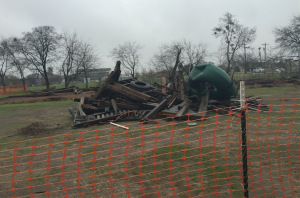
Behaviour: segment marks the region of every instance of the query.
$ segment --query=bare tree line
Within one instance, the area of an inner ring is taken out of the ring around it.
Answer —
[[[109,57],[116,61],[120,60],[125,71],[132,77],[136,77],[139,70],[143,73],[153,71],[167,73],[168,76],[173,76],[179,64],[183,66],[184,71],[187,75],[194,66],[212,61],[208,60],[214,58],[217,66],[223,66],[228,73],[236,66],[243,66],[246,72],[249,68],[249,64],[255,62],[262,62],[262,55],[260,52],[261,47],[255,48],[250,45],[256,39],[256,27],[250,28],[243,25],[230,13],[226,13],[220,19],[218,24],[212,29],[212,35],[217,38],[221,38],[219,50],[213,53],[209,53],[207,44],[200,41],[194,42],[184,39],[161,44],[148,63],[147,67],[141,63],[141,52],[144,46],[134,41],[128,41],[121,44],[109,51]],[[82,73],[87,83],[87,72],[89,69],[99,67],[101,63],[96,47],[75,32],[65,31],[61,34],[56,32],[55,28],[51,26],[42,26],[33,28],[28,32],[24,32],[21,37],[16,37],[2,38],[0,41],[0,82],[5,87],[5,78],[10,71],[16,73],[25,85],[25,69],[40,75],[44,78],[47,89],[50,86],[49,75],[54,68],[58,69],[63,75],[64,83],[66,87]],[[283,27],[277,27],[273,29],[273,33],[276,39],[274,47],[269,46],[267,55],[263,60],[272,63],[284,61],[289,57],[299,57],[300,41],[300,15],[292,18],[289,24]]]
[[[88,69],[96,66],[99,62],[98,55],[94,46],[78,36],[76,32],[72,33],[66,31],[62,34],[57,33],[54,27],[50,26],[41,26],[33,28],[31,32],[24,32],[22,37],[18,38],[19,37],[2,38],[0,51],[1,61],[0,77],[3,86],[5,86],[5,76],[8,71],[17,71],[24,85],[25,83],[25,71],[26,69],[34,73],[40,74],[45,81],[47,89],[50,85],[49,74],[53,72],[54,65],[59,65],[59,69],[63,74],[66,88],[69,85],[70,81],[75,79],[80,73],[85,73],[85,77]]]

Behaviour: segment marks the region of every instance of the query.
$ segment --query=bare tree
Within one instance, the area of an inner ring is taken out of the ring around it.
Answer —
[[[259,62],[259,58],[257,54],[255,52],[253,48],[251,48],[246,51],[246,55],[245,52],[241,50],[237,51],[237,52],[234,58],[235,66],[241,66],[245,69],[243,70],[249,70],[250,65],[253,64],[257,64]]]
[[[10,59],[9,52],[7,46],[8,48],[8,39],[4,38],[3,37],[0,43],[0,76],[2,85],[5,87],[5,82],[6,72],[11,69]]]
[[[20,74],[21,81],[22,79],[23,88],[25,91],[25,71],[28,67],[29,63],[22,54],[18,52],[17,47],[18,49],[18,40],[19,39],[12,37],[8,39],[6,46],[11,62],[12,67]]]
[[[140,66],[141,65],[140,60],[141,54],[140,56],[139,51],[144,47],[134,42],[132,42],[128,41],[123,44],[118,46],[118,47],[112,49],[109,56],[113,58],[113,59],[117,61],[120,60],[125,68],[129,70],[130,71],[130,75],[134,78],[135,76],[136,68]]]
[[[169,78],[170,82],[173,82],[174,76],[176,72],[179,62],[180,64],[181,53],[183,49],[183,47],[182,43],[177,41],[174,41],[168,44],[162,44],[159,48],[159,53],[155,54],[154,55],[152,59],[150,60],[150,64],[155,67],[158,71],[166,70],[169,74]]]
[[[282,50],[292,52],[290,53],[299,55],[300,53],[300,15],[296,16],[294,16],[291,20],[289,25],[282,27],[278,27],[273,30],[273,32],[276,38],[275,42],[277,43],[277,47],[281,48]]]
[[[204,59],[208,56],[207,45],[201,42],[195,45],[192,44],[191,41],[188,41],[184,39],[182,43],[185,56],[185,59],[188,65],[190,66],[189,71],[191,71],[194,66],[204,63],[205,61]]]
[[[214,52],[213,55],[215,57],[217,64],[217,66],[224,68],[226,68],[227,64],[226,55],[226,51],[224,47],[223,46],[219,46],[218,51]]]
[[[222,44],[220,44],[225,46],[226,52],[227,65],[226,72],[229,73],[231,69],[231,66],[232,62],[235,52],[243,46],[243,44],[248,44],[254,41],[254,40],[256,36],[256,28],[251,28],[245,27],[238,22],[234,17],[233,15],[227,12],[222,19],[220,17],[220,21],[217,27],[213,28],[213,34],[214,34],[216,38],[221,37],[222,39]]]
[[[81,55],[83,42],[78,36],[76,32],[70,33],[66,31],[65,30],[62,37],[62,41],[60,49],[60,56],[62,60],[61,67],[60,65],[60,70],[63,74],[64,78],[65,87],[68,87],[69,83],[73,80],[81,73],[82,69],[80,68],[82,65],[82,61],[78,60],[85,57]]]
[[[174,57],[167,53],[167,52],[162,45],[159,48],[159,52],[155,54],[154,55],[150,60],[150,62],[149,64],[153,66],[156,70],[157,72],[164,71],[164,70],[168,72],[170,77],[172,74],[172,70],[174,63]]]
[[[23,38],[17,43],[19,43],[18,47],[18,51],[24,55],[26,59],[30,64],[31,68],[30,69],[37,72],[42,75],[45,80],[48,89],[50,84],[47,72],[47,67],[52,63],[57,60],[57,55],[56,53],[62,36],[58,34],[52,26],[42,26],[33,28],[31,32],[25,32]]]
[[[95,68],[98,64],[98,66],[102,64],[101,63],[100,59],[97,54],[94,46],[93,46],[89,43],[86,42],[81,46],[81,50],[79,54],[79,59],[78,59],[76,64],[81,68],[85,78],[86,84],[86,88],[88,88],[88,71],[93,68]]]

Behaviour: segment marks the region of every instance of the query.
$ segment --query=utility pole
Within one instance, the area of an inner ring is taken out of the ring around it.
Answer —
[[[244,56],[245,60],[244,73],[246,73],[246,66],[247,62],[246,53],[246,49],[250,47],[246,47],[246,45],[244,42],[243,46],[244,44]]]
[[[259,53],[260,61],[261,63],[261,50],[260,52],[261,48],[262,47],[257,48],[259,49]]]
[[[265,43],[261,45],[264,45],[264,49],[263,47],[265,54],[265,59],[264,68],[264,72],[265,74],[266,64],[266,46],[269,44]]]

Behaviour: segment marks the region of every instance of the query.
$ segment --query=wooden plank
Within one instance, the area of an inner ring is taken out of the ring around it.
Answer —
[[[222,115],[228,114],[228,109],[221,107],[219,107],[215,105],[211,105],[212,108],[214,109],[218,109],[218,113]]]
[[[178,91],[170,87],[164,86],[161,84],[155,81],[155,82],[153,83],[159,87],[164,87],[168,90],[174,91]]]
[[[114,91],[115,92],[125,96],[135,101],[142,102],[147,102],[147,99],[143,98],[138,95],[135,94],[131,92],[128,92],[128,90],[123,88],[119,86],[107,84],[106,87],[109,89]],[[129,87],[128,89],[130,89]]]
[[[163,109],[172,98],[170,94],[169,96],[168,96],[160,103],[145,116],[146,119],[151,118],[162,109]]]
[[[113,108],[115,112],[116,115],[118,113],[117,108],[118,110],[116,102],[114,99],[111,99],[111,103]]]
[[[182,109],[185,104],[186,104],[187,100],[184,100],[183,102],[178,105],[178,108],[179,110]]]
[[[87,115],[83,112],[82,107],[80,101],[77,106],[78,112],[79,110],[79,115],[81,116],[85,116]]]
[[[174,77],[174,83],[176,92],[177,91],[179,90],[178,76],[178,75],[177,73]]]
[[[184,100],[185,99],[184,92],[184,81],[183,72],[183,68],[182,64],[180,64],[178,65],[179,71],[179,88],[181,100]]]
[[[74,120],[76,116],[75,110],[74,112],[73,108],[69,108],[69,112],[71,115]]]
[[[173,95],[172,100],[169,104],[168,102],[168,107],[166,108],[170,108],[170,107],[174,102],[176,100],[176,96],[175,98]],[[174,99],[173,100],[173,98],[174,98]]]
[[[207,112],[207,108],[209,100],[209,91],[206,91],[206,95],[201,98],[200,107],[199,105],[198,113],[202,113],[200,114],[204,117],[206,117]]]
[[[185,104],[184,105],[176,115],[176,117],[182,116],[187,110],[191,104],[192,102],[192,100],[187,100]]]
[[[83,105],[84,103],[85,97],[85,93],[84,91],[81,95],[80,104]]]
[[[115,82],[117,82],[119,78],[121,72],[120,68],[121,62],[119,61],[117,61],[114,71],[109,74],[109,75],[94,95],[92,99],[97,99],[105,89],[107,84]]]
[[[146,94],[135,90],[125,86],[118,83],[114,83],[115,86],[121,89],[123,89],[142,98],[147,99],[145,100],[149,101],[151,100],[151,96],[150,96]]]
[[[116,103],[116,104],[118,108],[131,109],[137,110],[140,109],[150,109],[148,108],[152,109],[154,107],[152,107],[153,105],[142,104],[134,103],[136,104],[129,103],[129,104],[122,102],[120,103]],[[104,107],[108,107],[112,106],[112,103],[110,101],[100,100],[89,100],[89,103],[92,104],[96,104],[98,106]]]
[[[164,77],[162,77],[162,85],[163,85],[162,89],[162,93],[166,94],[166,78]]]

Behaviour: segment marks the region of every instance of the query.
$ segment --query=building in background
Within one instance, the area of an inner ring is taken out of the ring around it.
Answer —
[[[93,82],[97,82],[102,81],[102,79],[108,76],[111,72],[111,68],[100,68],[96,69],[88,69],[87,71],[87,75],[88,81]],[[76,80],[78,83],[82,83],[85,82],[85,74],[82,70],[81,73],[77,76]]]

